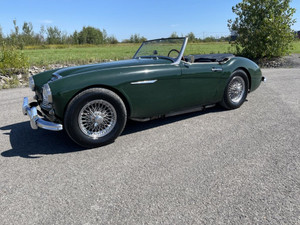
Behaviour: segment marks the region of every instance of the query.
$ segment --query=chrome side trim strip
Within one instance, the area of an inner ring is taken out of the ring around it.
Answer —
[[[211,70],[213,71],[211,72],[222,72],[224,70],[221,68],[214,68],[214,66]]]
[[[141,81],[131,82],[132,85],[143,84],[152,84],[158,81],[156,80],[144,80],[146,81]]]
[[[55,71],[52,75],[56,77],[57,79],[61,79],[63,77],[60,75],[56,72]]]

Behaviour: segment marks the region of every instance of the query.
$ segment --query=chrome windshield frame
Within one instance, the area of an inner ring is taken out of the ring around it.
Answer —
[[[184,39],[184,43],[183,44],[179,55],[177,59],[174,63],[171,64],[173,65],[179,65],[179,63],[180,63],[184,53],[188,40],[188,37],[185,37]]]
[[[182,37],[178,38],[164,38],[156,39],[145,41],[144,41],[138,49],[133,57],[133,59],[134,59],[138,58],[136,56],[145,43],[153,41],[163,40],[174,39],[184,39],[180,52],[180,53],[177,58],[172,64],[173,65],[178,65],[181,61],[182,58],[188,41],[188,37]]]

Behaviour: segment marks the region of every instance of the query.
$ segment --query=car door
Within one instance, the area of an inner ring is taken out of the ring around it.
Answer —
[[[179,91],[180,85],[181,68],[179,65],[165,64],[145,66],[141,69],[130,73],[135,75],[130,75],[130,81],[128,81],[122,85],[122,91],[128,99],[131,106],[131,117],[135,117],[139,118],[144,117],[150,117],[158,115],[162,115],[178,108],[178,103],[176,102],[181,92]]]
[[[191,107],[199,105],[204,105],[218,102],[217,89],[221,81],[222,73],[223,75],[223,70],[222,66],[218,63],[205,62],[199,63],[191,63],[181,62],[182,76],[181,74],[180,85],[181,92],[180,95],[180,100],[185,107]]]

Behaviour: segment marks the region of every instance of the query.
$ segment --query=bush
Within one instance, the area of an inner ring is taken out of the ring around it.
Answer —
[[[107,43],[112,44],[117,44],[118,42],[117,38],[115,36],[111,36],[106,38]]]
[[[17,76],[15,75],[11,76],[13,77],[8,78],[4,78],[4,85],[3,83],[0,87],[0,89],[4,89],[15,88],[20,86],[20,82]]]
[[[228,22],[228,26],[232,33],[236,33],[238,35],[235,42],[237,53],[253,59],[279,57],[287,54],[292,47],[292,42],[294,39],[294,34],[291,27],[295,22],[292,15],[295,13],[295,9],[290,7],[290,0],[244,0],[231,9],[238,16],[234,21],[230,20]]]
[[[24,55],[22,51],[16,49],[16,47],[14,46],[7,47],[4,43],[2,46],[0,50],[0,73],[5,76],[11,77],[14,74],[27,72],[27,71],[29,67],[29,62],[28,58]]]

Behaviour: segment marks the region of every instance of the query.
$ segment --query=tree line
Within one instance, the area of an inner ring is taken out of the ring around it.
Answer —
[[[18,25],[16,20],[13,20],[13,28],[10,34],[4,35],[0,25],[0,43],[4,42],[8,45],[18,46],[21,50],[24,46],[41,45],[50,45],[57,44],[76,45],[89,44],[93,45],[106,44],[116,44],[120,41],[113,35],[108,36],[108,35],[105,29],[101,30],[97,28],[90,26],[85,26],[79,31],[74,31],[71,35],[63,31],[56,26],[41,26],[39,32],[34,32],[33,26],[31,22],[24,22],[22,26]],[[229,41],[231,37],[225,37],[215,38],[217,37],[196,38],[193,32],[190,32],[189,34],[181,36],[188,36],[190,42],[206,42],[225,41]],[[132,34],[129,38],[121,41],[123,43],[140,43],[148,39],[138,34]],[[178,37],[177,33],[173,32],[169,37]]]
[[[183,35],[180,36],[185,36],[189,38],[189,43],[194,42],[192,43],[203,42],[229,42],[231,40],[231,36],[223,36],[219,37],[209,36],[201,39],[200,36],[198,39],[193,32],[191,32],[186,35],[181,34]],[[177,33],[175,32],[174,32],[169,36],[173,38],[179,37]]]
[[[115,44],[119,43],[118,39],[114,35],[108,36],[108,35],[105,29],[101,30],[97,28],[90,26],[85,26],[79,31],[74,31],[71,35],[63,31],[56,26],[41,26],[39,33],[34,32],[32,22],[24,22],[22,26],[17,25],[17,21],[13,19],[13,29],[9,35],[4,35],[0,25],[0,43],[4,42],[8,45],[19,46],[17,47],[23,48],[24,46],[37,45],[70,44],[68,45],[92,44],[90,45],[109,44]],[[133,43],[139,43],[148,39],[138,34],[132,34],[129,39],[122,40],[122,42]]]

